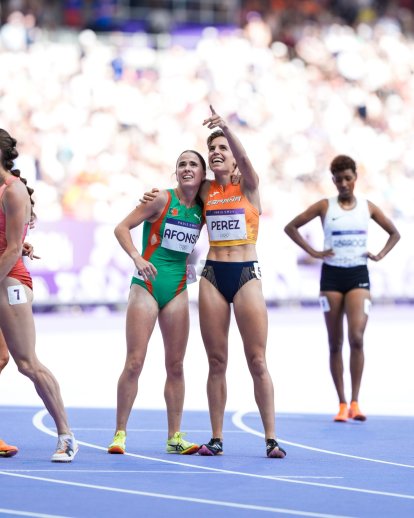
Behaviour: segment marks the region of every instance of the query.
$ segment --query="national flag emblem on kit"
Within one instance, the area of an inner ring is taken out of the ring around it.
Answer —
[[[178,209],[176,208],[171,208],[169,212],[171,216],[172,215],[173,216],[177,216],[178,214]]]

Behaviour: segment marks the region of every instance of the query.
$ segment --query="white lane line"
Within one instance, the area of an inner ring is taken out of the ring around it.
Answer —
[[[188,474],[195,475],[193,474],[212,475],[232,475],[232,473],[221,473],[216,471],[212,472],[201,471],[167,470],[116,470],[112,469],[106,470],[71,469],[66,467],[63,469],[65,473],[123,473],[127,474],[132,473],[161,474],[169,475],[174,474]],[[63,473],[61,469],[3,469],[2,472],[7,473]],[[280,478],[313,479],[343,479],[343,477],[333,476],[318,476],[296,475],[283,475],[277,477]]]
[[[101,431],[113,433],[114,431],[114,427],[109,428],[95,427],[97,428],[91,427],[71,427],[72,431]],[[128,428],[128,435],[132,432],[136,432],[140,433],[143,432],[166,433],[166,428],[161,429],[147,428],[149,429],[139,428]],[[210,435],[212,430],[208,429],[185,429],[185,433],[204,433]],[[239,434],[246,433],[242,430],[225,430],[225,433],[228,434],[234,433],[235,434]]]
[[[289,509],[272,507],[244,504],[233,502],[216,500],[216,501],[205,499],[172,495],[161,493],[157,493],[104,486],[66,481],[41,477],[37,477],[26,475],[7,473],[0,471],[0,475],[4,474],[9,476],[47,482],[57,484],[98,490],[117,493],[157,498],[161,499],[204,504],[220,507],[234,508],[246,510],[260,511],[288,515],[313,517],[318,518],[350,518],[352,517],[341,515],[335,515],[293,510]]]
[[[398,463],[394,462],[348,454],[318,448],[305,445],[304,444],[287,441],[278,437],[278,439],[284,444],[286,444],[301,448],[328,454],[360,460],[389,465],[413,469],[414,465]],[[233,413],[232,421],[235,426],[244,431],[251,434],[264,438],[264,434],[250,427],[243,422],[243,418],[248,412],[241,411]]]
[[[37,518],[69,518],[69,517],[61,515],[54,515],[41,513],[37,513],[22,511],[11,509],[0,508],[0,514],[3,514],[17,516],[25,516]]]
[[[306,479],[311,478],[319,480],[321,479],[326,480],[338,479],[342,479],[345,477],[329,477],[313,475],[277,475],[277,480],[281,479],[298,478],[302,478]]]
[[[414,496],[405,494],[386,492],[349,487],[325,484],[315,482],[294,480],[271,475],[262,475],[253,473],[233,471],[234,470],[226,470],[218,468],[212,468],[205,466],[198,466],[198,469],[209,471],[260,479],[275,480],[289,483],[305,485],[355,492],[400,498],[405,499],[414,500]],[[32,421],[33,425],[39,430],[51,436],[56,436],[56,433],[45,426],[43,422],[43,417],[49,413],[45,409],[38,412],[33,416]],[[123,455],[162,463],[189,467],[194,469],[194,465],[189,463],[173,461],[159,458],[140,455],[127,452]],[[79,444],[106,452],[107,448],[90,443],[78,441]],[[280,462],[277,460],[273,459],[268,462]]]
[[[63,471],[66,473],[127,473],[165,474],[169,475],[174,474],[191,474],[216,475],[221,473],[213,473],[202,471],[196,471],[168,470],[118,470],[110,469],[106,470],[84,469],[73,469],[65,467],[61,469],[4,469],[0,471],[7,473],[62,473]]]

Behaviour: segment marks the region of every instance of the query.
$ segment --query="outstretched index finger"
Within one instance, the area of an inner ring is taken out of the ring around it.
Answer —
[[[216,115],[216,113],[212,105],[210,103],[210,108],[212,115]]]

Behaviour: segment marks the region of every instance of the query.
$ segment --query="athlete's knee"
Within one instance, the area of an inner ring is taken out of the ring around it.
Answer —
[[[126,373],[128,377],[136,377],[140,375],[142,371],[144,363],[143,359],[136,357],[132,357],[134,358],[128,358],[126,361],[124,369],[125,375]]]
[[[329,340],[329,350],[331,355],[340,354],[342,353],[343,344],[343,340]]]
[[[36,361],[31,360],[24,358],[22,359],[16,359],[16,364],[19,372],[30,379],[30,380],[35,381],[36,379],[41,373],[44,370],[42,365]]]
[[[263,355],[255,355],[247,359],[249,368],[249,369],[253,377],[263,377],[268,375],[268,371],[266,361]]]
[[[167,377],[180,378],[184,376],[183,362],[182,360],[178,360],[176,361],[172,361],[166,362],[166,367]]]
[[[209,367],[210,373],[215,374],[223,374],[226,372],[227,364],[227,360],[224,356],[217,354],[210,354],[208,357]]]
[[[363,348],[363,332],[359,331],[355,331],[357,332],[352,332],[349,337],[349,342],[351,349],[358,350],[362,350]]]

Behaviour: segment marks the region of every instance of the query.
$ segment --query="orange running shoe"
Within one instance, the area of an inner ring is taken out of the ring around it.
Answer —
[[[357,401],[352,401],[350,405],[348,413],[348,417],[358,421],[364,421],[366,420],[366,416],[362,413],[360,409]]]
[[[339,410],[338,414],[334,417],[334,421],[337,422],[346,422],[348,418],[348,412],[347,403],[340,403],[339,406]]]
[[[18,449],[17,447],[6,444],[3,440],[0,439],[0,457],[11,457],[18,453]]]

